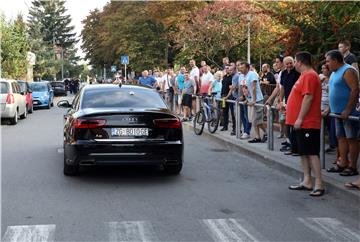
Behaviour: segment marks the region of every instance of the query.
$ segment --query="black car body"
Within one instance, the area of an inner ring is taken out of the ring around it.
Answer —
[[[54,89],[54,96],[66,96],[67,94],[66,86],[63,82],[59,81],[53,81],[49,83],[51,84],[53,91]]]
[[[179,118],[170,111],[161,97],[155,90],[143,86],[129,85],[120,86],[111,84],[85,86],[75,97],[71,105],[65,100],[58,103],[59,107],[70,107],[65,117],[64,134],[64,175],[74,175],[78,173],[79,166],[98,165],[133,164],[150,164],[163,165],[165,171],[172,174],[180,173],[183,161],[183,139],[182,126]]]

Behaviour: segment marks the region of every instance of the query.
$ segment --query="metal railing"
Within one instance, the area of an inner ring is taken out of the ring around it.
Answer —
[[[279,111],[273,106],[255,103],[254,106],[266,108],[267,121],[267,147],[269,151],[274,151],[274,121],[273,119],[274,115],[274,111]],[[236,139],[240,139],[241,135],[241,130],[242,122],[240,116],[240,111],[241,105],[248,106],[247,101],[225,100],[228,103],[234,104],[235,118],[236,122],[235,127],[236,135]],[[322,117],[321,121],[320,138],[320,159],[323,169],[325,169],[325,123],[324,121],[325,117]],[[196,104],[195,111],[198,112],[200,108],[200,97],[197,95],[193,95],[193,97],[196,97]],[[174,94],[171,110],[175,113],[176,108],[176,104],[175,102],[177,94]],[[349,120],[360,121],[360,117],[353,116],[349,116]],[[340,118],[340,115],[335,114],[330,112],[329,116],[332,117]],[[213,98],[217,101],[222,101],[222,98]]]

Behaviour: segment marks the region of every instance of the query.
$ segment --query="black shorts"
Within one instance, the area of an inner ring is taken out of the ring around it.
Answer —
[[[319,156],[320,150],[320,129],[293,129],[294,143],[293,145],[292,143],[292,153],[297,153],[302,156],[311,155],[315,155]]]
[[[183,94],[182,103],[182,105],[190,108],[192,107],[192,95],[188,94]]]

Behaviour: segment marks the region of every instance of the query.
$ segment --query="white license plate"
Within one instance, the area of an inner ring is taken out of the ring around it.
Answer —
[[[117,136],[121,137],[124,136],[126,137],[131,136],[148,136],[149,132],[148,128],[112,128],[111,131],[111,135],[116,137]]]
[[[33,104],[38,104],[38,101],[33,101]]]

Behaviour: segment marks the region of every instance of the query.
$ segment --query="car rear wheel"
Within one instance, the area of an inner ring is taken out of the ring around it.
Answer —
[[[64,155],[64,167],[63,171],[64,175],[69,176],[75,176],[79,174],[79,165],[70,165],[66,164],[66,159]]]
[[[19,117],[22,119],[26,119],[27,115],[27,107],[26,107],[23,114]]]
[[[13,125],[16,125],[18,122],[18,113],[19,112],[15,111],[14,117],[10,119],[10,123]]]

